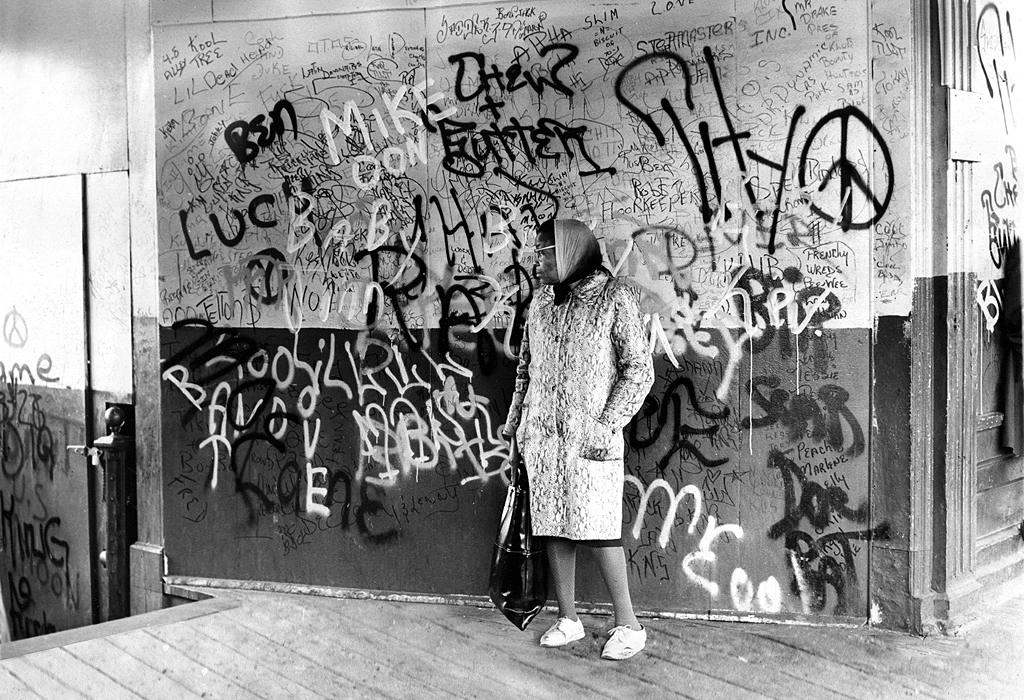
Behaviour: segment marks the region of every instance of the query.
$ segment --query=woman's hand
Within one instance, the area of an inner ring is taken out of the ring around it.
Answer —
[[[588,415],[584,422],[586,429],[584,433],[580,454],[582,458],[596,461],[604,461],[610,459],[613,446],[615,431],[613,427],[596,418]]]

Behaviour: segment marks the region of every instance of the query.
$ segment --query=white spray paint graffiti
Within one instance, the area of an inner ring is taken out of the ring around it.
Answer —
[[[1002,313],[1003,299],[996,280],[987,280],[979,282],[975,297],[982,317],[985,322],[986,332],[993,333]]]
[[[440,389],[422,376],[419,367],[410,367],[396,345],[362,333],[355,346],[347,340],[342,348],[350,370],[351,381],[336,377],[336,335],[318,341],[319,355],[314,364],[299,357],[298,334],[293,335],[292,349],[279,345],[271,359],[266,351],[260,349],[242,365],[223,355],[204,362],[206,369],[228,363],[236,367],[235,383],[223,379],[210,392],[190,379],[189,369],[180,363],[167,368],[162,375],[197,409],[206,412],[208,436],[200,442],[200,449],[212,449],[211,489],[218,486],[218,474],[232,454],[232,444],[252,426],[266,398],[259,398],[248,408],[243,395],[235,391],[239,385],[256,380],[272,380],[274,390],[282,393],[301,386],[292,408],[303,422],[307,482],[306,510],[326,516],[326,507],[313,499],[326,497],[326,487],[314,486],[314,478],[326,479],[326,468],[311,466],[321,433],[320,417],[313,419],[324,390],[334,390],[361,407],[351,413],[359,430],[360,467],[356,477],[383,486],[395,484],[397,476],[414,476],[419,470],[435,470],[446,460],[453,472],[459,463],[473,466],[473,474],[464,478],[463,483],[502,474],[509,456],[508,445],[499,434],[501,423],[494,418],[490,400],[473,392],[471,371],[448,356],[446,363],[430,360],[431,379],[441,384]],[[287,421],[276,417],[268,422],[271,436],[281,441],[287,431]],[[278,395],[273,395],[269,415],[285,414],[290,406]],[[365,358],[372,349],[383,356],[377,364],[367,364]],[[364,476],[365,465],[373,463],[383,466],[381,472]],[[422,395],[430,396],[425,405],[421,404]],[[234,421],[228,418],[233,403]]]
[[[719,348],[711,343],[711,331],[717,332],[728,353],[728,359],[722,379],[716,391],[716,398],[725,402],[731,391],[733,374],[744,356],[744,348],[748,342],[761,337],[767,327],[765,320],[753,313],[749,291],[737,286],[750,268],[745,265],[735,272],[717,304],[706,312],[694,311],[689,293],[685,292],[671,302],[670,312],[666,317],[659,313],[647,314],[644,321],[648,329],[651,352],[662,351],[675,368],[680,367],[677,357],[684,355],[690,350],[701,357],[716,359],[719,355]],[[808,327],[813,316],[828,303],[832,292],[827,291],[804,301],[799,300],[792,283],[784,282],[784,286],[768,292],[766,306],[769,324],[777,330],[787,326],[794,337],[802,334]],[[741,329],[739,337],[732,336],[735,329]]]
[[[711,580],[694,570],[693,563],[702,562],[712,566],[716,561],[717,555],[712,548],[717,539],[723,535],[730,534],[738,538],[743,538],[743,530],[739,525],[732,523],[719,525],[715,516],[708,516],[705,532],[700,541],[698,549],[687,554],[684,558],[682,564],[682,570],[689,580],[705,589],[712,598],[717,598],[719,594],[719,584]]]
[[[368,481],[382,485],[393,483],[397,475],[408,476],[422,470],[435,470],[445,456],[452,470],[462,458],[472,465],[476,473],[462,481],[485,479],[503,472],[509,454],[507,443],[497,433],[501,426],[492,418],[489,399],[476,394],[468,381],[461,393],[456,378],[472,379],[472,372],[448,357],[449,362],[433,365],[443,387],[435,390],[413,367],[411,375],[396,347],[374,339],[367,339],[385,353],[385,359],[374,367],[363,367],[359,375],[358,399],[363,408],[352,413],[359,428],[361,471],[366,459],[384,466],[378,475],[365,477]],[[407,395],[413,389],[428,391],[430,398],[422,408]],[[346,350],[355,373],[355,361],[347,344]],[[377,380],[382,372],[388,386]],[[471,422],[472,432],[462,426]],[[397,363],[398,375],[390,368]],[[367,399],[369,391],[377,395]]]
[[[625,482],[634,486],[641,496],[632,533],[633,538],[639,538],[644,524],[643,517],[652,496],[659,491],[664,491],[669,501],[669,508],[665,513],[658,540],[659,546],[664,550],[670,541],[679,503],[689,494],[693,503],[693,512],[686,529],[687,534],[692,534],[703,512],[703,499],[700,490],[688,483],[677,493],[667,481],[659,478],[646,485],[637,476],[625,475]],[[681,569],[689,581],[705,590],[712,598],[719,598],[720,585],[704,574],[713,569],[718,557],[713,546],[723,536],[732,536],[742,540],[744,533],[742,527],[734,523],[719,524],[715,516],[709,515],[697,549],[685,555],[681,564]],[[733,607],[742,612],[750,612],[755,598],[754,586],[745,570],[738,567],[732,571],[729,588]],[[782,593],[778,582],[774,576],[770,576],[756,587],[756,601],[760,610],[769,613],[779,612],[782,608]],[[702,573],[694,567],[700,565]]]
[[[453,106],[441,111],[435,106],[445,101],[444,94],[438,91],[425,96],[424,90],[435,83],[431,78],[412,85],[402,85],[394,95],[380,94],[391,122],[388,122],[375,107],[371,112],[376,128],[386,142],[391,136],[388,125],[401,137],[407,134],[402,122],[406,121],[414,125],[413,136],[405,138],[404,147],[389,145],[380,150],[379,155],[359,154],[352,159],[351,178],[359,189],[368,191],[379,185],[382,169],[395,176],[402,176],[408,167],[427,162],[426,134],[418,115],[399,106],[409,93],[429,120],[435,123],[455,114],[458,110]],[[342,161],[335,138],[336,129],[349,138],[358,131],[365,149],[374,150],[376,145],[367,126],[367,121],[356,103],[350,100],[344,103],[339,117],[326,107],[321,110],[320,119],[330,161],[333,165],[340,165]],[[364,171],[371,173],[368,179]]]

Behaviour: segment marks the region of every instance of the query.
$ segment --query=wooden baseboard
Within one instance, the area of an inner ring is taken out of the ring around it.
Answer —
[[[237,607],[238,603],[229,599],[209,598],[192,604],[178,606],[102,623],[30,638],[3,644],[0,648],[0,659],[9,659],[46,650],[154,626],[174,623],[212,614]]]
[[[361,589],[297,583],[200,577],[181,575],[164,576],[164,591],[169,595],[183,596],[193,589],[219,589],[266,592],[407,603],[417,603],[480,607],[492,607],[492,602],[485,596],[454,594],[430,594]],[[722,610],[713,610],[688,612],[635,610],[637,617],[648,618],[787,624],[839,627],[862,627],[867,621],[861,617],[829,617],[789,613],[770,616]],[[611,615],[614,611],[609,603],[577,603],[576,609],[581,614]],[[550,612],[557,612],[557,606],[549,605],[544,609]]]

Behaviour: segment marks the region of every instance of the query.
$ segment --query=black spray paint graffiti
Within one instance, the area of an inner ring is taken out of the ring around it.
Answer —
[[[44,396],[16,382],[8,381],[0,393],[0,551],[5,552],[8,563],[4,590],[13,636],[19,639],[57,631],[49,616],[55,611],[48,602],[58,601],[60,610],[79,610],[81,605],[80,574],[71,570],[71,547],[62,528],[62,518],[53,514],[48,502],[58,465],[58,457],[63,456],[63,449],[54,433],[67,435],[58,426],[50,427],[50,419],[43,408]]]
[[[975,31],[975,43],[977,55],[990,98],[999,96],[1005,130],[1008,135],[1017,123],[1013,108],[1014,94],[1016,90],[1016,70],[1015,65],[1017,58],[1010,10],[1005,10],[1001,15],[998,3],[988,2],[979,14]]]
[[[275,505],[258,486],[248,478],[249,457],[252,451],[251,443],[265,442],[281,453],[286,451],[285,443],[275,435],[279,432],[272,422],[277,421],[277,427],[290,421],[301,422],[296,414],[272,410],[271,397],[277,386],[272,376],[241,381],[231,386],[224,404],[223,433],[229,425],[235,432],[235,438],[228,447],[230,454],[229,468],[235,477],[235,488],[250,508],[250,514],[255,521],[257,504],[271,510]],[[165,360],[164,378],[173,383],[188,397],[192,405],[181,417],[182,426],[192,421],[200,410],[207,394],[206,387],[238,374],[263,351],[260,345],[232,329],[218,329],[205,320],[190,319],[174,324],[173,328],[203,328],[203,334]],[[214,460],[209,479],[215,484],[218,459]],[[247,402],[257,407],[246,417],[243,407]],[[220,449],[219,443],[213,442],[214,450]],[[176,484],[181,487],[188,488],[186,484]],[[251,393],[258,395],[254,401]]]
[[[287,99],[281,99],[273,107],[268,115],[259,115],[249,120],[238,120],[229,124],[224,131],[224,139],[242,166],[253,161],[259,154],[261,148],[269,148],[275,140],[283,138],[286,129],[284,117],[290,119],[292,136],[298,139],[298,123],[294,107]],[[264,126],[264,121],[268,121],[268,126]]]
[[[988,232],[990,258],[997,269],[1001,269],[1008,256],[1019,256],[1019,237],[1015,215],[1018,199],[1018,171],[1016,153],[1012,145],[1006,144],[1005,149],[1009,162],[998,162],[993,165],[994,179],[992,187],[981,192],[980,201],[987,214],[986,221]],[[1004,305],[1004,279],[991,279],[979,281],[975,297],[987,331],[992,334],[1001,317]]]
[[[254,475],[251,481],[245,469],[252,454],[251,449],[242,461],[241,476],[236,475],[237,490],[251,507],[250,524],[262,517],[272,517],[280,532],[292,534],[283,538],[294,548],[302,542],[296,542],[296,533],[305,530],[308,537],[312,532],[338,529],[346,533],[354,525],[358,533],[368,541],[378,543],[390,541],[400,534],[397,528],[383,529],[373,523],[389,512],[382,486],[363,480],[354,485],[351,470],[333,467],[321,460],[314,459],[315,466],[326,473],[323,487],[325,491],[321,502],[331,513],[326,519],[307,513],[305,503],[306,480],[305,470],[292,454],[263,455],[262,461],[273,460],[277,474],[268,480],[265,474]],[[196,453],[186,452],[181,455],[181,471],[166,484],[174,493],[184,511],[183,518],[194,523],[204,522],[209,513],[209,502],[206,498],[210,488],[211,475],[202,476],[207,469],[196,464]],[[247,444],[252,448],[257,444],[253,441]]]
[[[995,180],[991,188],[984,190],[979,198],[987,216],[990,258],[997,268],[1002,268],[1005,256],[1013,243],[1018,239],[1015,216],[1018,194],[1018,174],[1016,152],[1012,145],[1006,145],[1005,150],[1009,163],[998,162],[993,165]]]
[[[776,341],[783,357],[792,357],[796,351],[812,358],[816,371],[824,377],[828,367],[828,340],[820,332],[806,333],[807,328],[819,329],[826,321],[845,318],[846,313],[838,296],[825,286],[809,283],[800,269],[795,267],[780,268],[777,258],[769,255],[759,257],[755,268],[753,256],[739,256],[739,261],[752,263],[731,270],[728,276],[733,282],[730,293],[723,300],[731,305],[737,295],[742,299],[732,315],[754,333],[748,332],[751,348],[755,354],[765,351]],[[654,277],[672,279],[676,298],[687,300],[688,306],[685,318],[672,318],[683,325],[691,324],[693,333],[706,326],[705,318],[708,314],[700,315],[694,308],[699,298],[685,274],[696,258],[696,244],[684,230],[661,226],[640,228],[634,232],[633,242]],[[836,276],[839,266],[814,263],[807,266],[818,273]],[[664,240],[664,250],[643,240],[653,237],[655,244],[659,236]],[[832,252],[815,252],[824,258]],[[620,262],[616,269],[628,263],[628,259]],[[713,309],[712,318],[718,313]]]
[[[783,197],[787,183],[797,127],[807,109],[801,106],[793,111],[781,158],[777,160],[742,146],[751,136],[751,131],[737,131],[726,104],[713,52],[705,46],[704,59],[715,90],[720,116],[725,126],[725,135],[712,137],[708,120],[698,122],[699,142],[707,161],[706,166],[701,162],[694,142],[684,128],[684,120],[667,95],[658,103],[672,123],[673,131],[684,146],[701,195],[701,214],[709,240],[717,209],[724,206],[723,219],[728,220],[733,214],[722,199],[722,183],[715,149],[729,145],[736,165],[744,180],[744,188],[750,207],[755,210],[759,232],[768,234],[767,250],[774,254]],[[805,189],[811,184],[811,150],[818,138],[833,130],[838,130],[838,152],[833,156],[831,167],[819,177],[818,191],[825,191],[834,180],[838,181],[838,207],[827,208],[808,201],[811,211],[824,221],[838,224],[843,231],[866,229],[882,218],[890,203],[894,185],[893,162],[884,138],[866,115],[854,106],[847,106],[829,112],[812,127],[800,151],[797,163],[797,178],[800,188]],[[668,138],[654,117],[657,112],[649,111],[627,94],[629,84],[649,73],[659,75],[662,82],[669,78],[683,78],[686,107],[692,111],[693,68],[678,53],[656,52],[638,58],[621,72],[616,81],[616,96],[654,136],[659,146],[665,146]],[[873,191],[864,165],[854,160],[850,151],[851,137],[861,131],[867,138],[870,146],[882,155],[884,166],[884,193],[879,197]],[[774,210],[770,215],[761,209],[748,166],[748,160],[779,172]],[[870,214],[858,218],[855,214],[854,194],[865,199]],[[660,62],[668,65],[659,72],[653,67]],[[706,186],[709,180],[714,191],[713,197]]]
[[[695,436],[714,438],[721,426],[716,424],[695,426],[684,422],[683,399],[679,390],[685,390],[685,397],[691,410],[688,414],[699,416],[704,422],[725,420],[730,414],[729,406],[724,406],[718,410],[712,410],[702,406],[697,396],[693,381],[688,377],[681,375],[667,386],[661,400],[648,396],[638,414],[630,423],[626,432],[628,444],[635,449],[646,449],[656,444],[665,429],[672,431],[671,448],[658,460],[657,469],[663,475],[672,457],[677,454],[694,459],[704,467],[716,467],[728,462],[728,458],[710,458],[690,439]],[[669,414],[670,409],[673,413],[671,421]],[[646,434],[640,435],[642,428]]]
[[[449,56],[449,62],[456,66],[455,95],[460,103],[479,101],[478,112],[490,114],[491,122],[482,128],[477,122],[445,119],[436,122],[444,150],[443,166],[449,173],[474,178],[483,177],[491,164],[494,172],[519,185],[530,186],[513,174],[513,165],[525,162],[532,166],[545,162],[560,163],[562,158],[585,162],[589,168],[579,170],[580,176],[592,176],[604,173],[615,174],[615,167],[600,165],[590,153],[587,146],[588,126],[566,124],[554,118],[540,118],[533,124],[524,123],[514,116],[507,119],[507,124],[499,126],[505,101],[501,97],[529,87],[539,98],[547,88],[567,97],[573,96],[573,90],[559,75],[560,71],[571,70],[571,64],[579,54],[578,47],[565,43],[552,43],[539,48],[537,55],[540,60],[551,54],[557,58],[547,70],[548,75],[535,75],[520,63],[529,55],[526,49],[517,49],[516,58],[503,70],[493,63],[488,70],[484,55],[474,52],[465,52]]]
[[[824,443],[828,449],[841,451],[846,443],[844,421],[850,434],[850,442],[844,453],[848,458],[862,454],[865,448],[865,438],[863,429],[853,412],[847,405],[850,396],[848,391],[836,385],[830,384],[819,387],[815,398],[804,392],[794,394],[780,387],[780,378],[771,376],[757,376],[746,383],[753,402],[766,414],[759,417],[750,416],[741,419],[741,426],[746,429],[761,428],[781,423],[787,430],[790,442],[794,442],[805,436]],[[764,388],[771,389],[768,394],[763,393]]]
[[[252,198],[245,209],[232,209],[230,213],[235,218],[236,226],[233,230],[228,224],[227,231],[216,213],[212,212],[207,215],[217,239],[225,246],[231,248],[238,246],[244,239],[247,229],[247,219],[256,229],[269,229],[277,227],[279,222],[274,213],[279,199],[269,193],[261,193]],[[190,258],[194,260],[200,260],[213,254],[208,248],[197,249],[194,241],[195,237],[189,226],[190,209],[181,209],[179,213],[179,224]],[[291,182],[287,180],[282,184],[282,192],[286,211],[293,210],[296,215],[303,215],[311,206],[308,198],[297,197]],[[301,178],[301,192],[308,195],[312,192],[312,185],[309,178]],[[317,236],[317,246],[322,244]],[[298,200],[292,205],[292,199]]]
[[[23,472],[27,468],[33,473],[41,472],[52,482],[57,460],[53,433],[48,424],[47,416],[40,406],[41,395],[20,387],[17,383],[7,382],[4,392],[0,392],[0,463],[4,477],[11,482],[19,481]]]
[[[300,352],[296,334],[291,347],[263,348],[233,330],[218,330],[206,321],[175,325],[202,328],[204,334],[170,356],[164,376],[193,406],[179,412],[185,430],[195,425],[208,434],[198,447],[212,449],[212,463],[183,452],[180,473],[166,484],[174,491],[187,519],[197,523],[207,517],[206,497],[216,488],[222,462],[233,476],[234,490],[244,498],[252,524],[263,516],[290,515],[330,529],[357,526],[360,535],[372,542],[382,542],[400,535],[402,518],[425,506],[396,492],[397,477],[417,469],[482,479],[498,474],[508,454],[495,434],[499,426],[492,418],[488,400],[455,383],[455,376],[468,377],[472,374],[457,364],[432,364],[444,387],[440,389],[422,379],[421,366],[407,366],[392,343],[359,332],[337,352],[334,333],[310,342],[311,347]],[[332,425],[337,421],[354,421],[359,437],[359,463],[350,467],[318,455],[320,440],[333,441],[331,455],[355,454],[348,439],[355,431],[321,428],[322,420]],[[393,519],[400,527],[381,528]],[[304,448],[304,461],[294,455]],[[209,357],[223,348],[225,354]],[[345,404],[356,410],[339,410]]]
[[[35,497],[36,503],[28,507],[34,512],[28,517],[19,513],[19,504],[14,494],[10,499],[0,490],[0,549],[7,552],[9,561],[8,590],[9,611],[15,636],[21,638],[55,631],[47,620],[45,607],[38,619],[33,617],[36,598],[33,587],[33,581],[55,598],[64,602],[69,609],[78,610],[80,605],[80,575],[71,576],[71,549],[67,540],[62,537],[60,517],[49,516],[38,488]]]
[[[750,267],[742,274],[735,288],[745,291],[750,301],[751,320],[761,331],[759,336],[751,340],[753,351],[758,354],[770,347],[777,337],[782,356],[789,357],[794,354],[793,342],[798,343],[800,352],[807,352],[807,346],[813,343],[815,347],[812,356],[820,370],[827,365],[826,344],[819,334],[798,332],[803,328],[818,328],[828,320],[844,318],[845,314],[840,301],[835,293],[821,286],[807,284],[802,271],[794,267],[787,267],[776,277],[771,270]],[[783,292],[788,287],[793,289],[794,303],[788,306],[785,322],[789,332],[784,332],[778,321],[782,318],[777,309],[774,313],[779,319],[774,318],[770,298],[777,292]]]
[[[827,604],[829,587],[834,591],[836,602],[832,614],[838,615],[851,614],[850,604],[857,599],[857,577],[855,559],[858,547],[854,542],[889,538],[889,525],[884,523],[871,529],[852,532],[839,531],[815,537],[799,528],[805,518],[818,535],[826,528],[847,520],[854,523],[865,523],[869,516],[866,502],[854,510],[849,507],[849,495],[837,484],[845,482],[836,471],[832,473],[833,484],[826,486],[808,479],[804,471],[785,453],[773,448],[769,453],[767,468],[780,470],[785,488],[785,515],[768,529],[768,537],[774,540],[784,536],[789,567],[793,575],[791,591],[800,597],[806,612],[821,612]]]
[[[453,190],[458,218],[446,218],[437,196],[431,196],[430,201],[441,225],[449,268],[455,266],[455,249],[469,251],[472,261],[472,269],[434,286],[440,306],[440,350],[442,358],[451,349],[450,332],[467,327],[476,339],[476,351],[482,372],[489,373],[496,365],[500,346],[517,346],[521,337],[525,314],[533,294],[532,274],[519,262],[518,251],[522,244],[515,226],[506,227],[512,247],[511,262],[501,271],[505,283],[482,274],[479,260],[489,253],[484,232],[488,230],[487,214],[480,214],[480,228],[476,228],[465,215]],[[368,265],[365,286],[380,292],[371,294],[366,305],[364,325],[359,330],[374,330],[385,321],[396,326],[404,345],[418,352],[426,352],[410,311],[421,305],[428,287],[428,269],[419,241],[426,240],[426,209],[422,195],[413,197],[412,246],[397,236],[394,244],[383,244],[380,239],[350,255],[351,266]],[[338,308],[350,290],[332,279],[327,281],[321,294],[317,294],[301,281],[302,269],[288,261],[285,253],[276,248],[267,248],[255,254],[245,263],[250,297],[267,306],[283,304],[287,318],[301,316],[305,307],[317,313]],[[486,322],[494,315],[496,306],[510,309],[512,316],[502,338]],[[340,244],[325,235],[325,245]]]
[[[370,281],[378,286],[382,298],[373,297],[367,307],[364,330],[374,330],[383,319],[385,304],[392,312],[391,320],[397,328],[404,344],[417,353],[425,354],[427,349],[423,344],[423,335],[413,327],[407,310],[420,301],[427,288],[428,270],[424,259],[401,245],[380,245],[371,250],[359,250],[354,257],[355,262],[370,261]],[[441,357],[445,356],[451,348],[451,331],[462,326],[475,328],[488,317],[488,293],[494,287],[474,273],[469,275],[456,275],[451,286],[435,285],[441,313],[439,319]],[[493,328],[481,328],[475,331],[478,359],[482,361],[482,369],[487,372],[494,367],[496,341]],[[533,294],[529,287],[525,295],[517,283],[514,322],[506,332],[520,336],[526,307]],[[442,218],[447,251],[449,237],[461,230],[465,236],[468,249],[473,251],[472,232],[464,220],[451,227]],[[529,286],[530,276],[513,256],[514,262],[505,271]],[[417,196],[415,202],[417,212],[416,231],[425,230],[421,197]],[[469,308],[465,311],[456,308],[454,301],[457,294]],[[385,267],[402,271],[400,275],[385,274]]]
[[[11,624],[11,634],[13,639],[22,639],[57,632],[57,628],[48,618],[47,609],[43,609],[40,615],[32,615],[38,604],[31,583],[27,577],[22,576],[15,580],[14,574],[8,574],[5,588],[7,592],[7,611]]]

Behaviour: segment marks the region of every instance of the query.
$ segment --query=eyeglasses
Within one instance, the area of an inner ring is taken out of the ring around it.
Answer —
[[[556,246],[553,244],[548,246],[536,248],[533,250],[537,253],[539,253],[543,251],[554,249]]]

